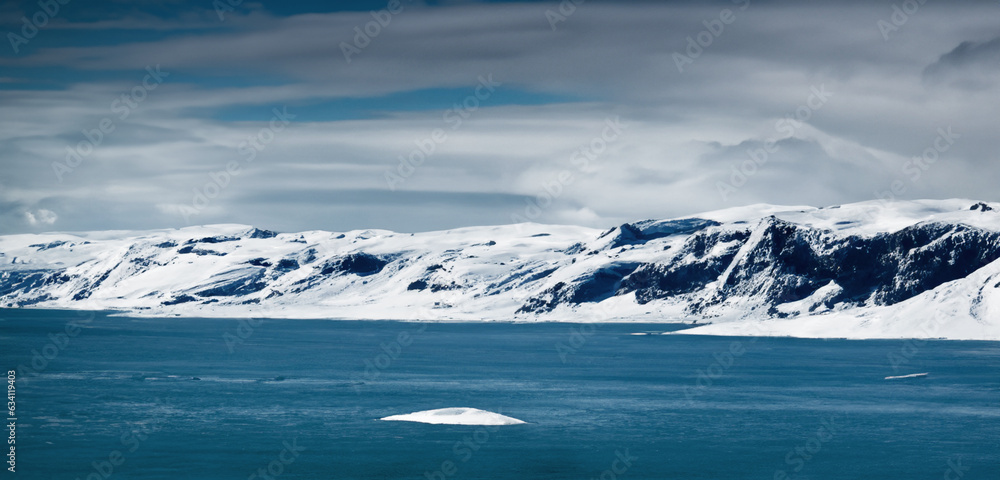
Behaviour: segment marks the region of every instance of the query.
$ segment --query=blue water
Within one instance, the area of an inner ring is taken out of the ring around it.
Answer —
[[[413,479],[785,479],[1000,479],[1000,342],[929,342],[722,338],[694,336],[634,336],[631,332],[674,330],[676,326],[603,324],[595,328],[563,324],[434,324],[293,320],[241,321],[209,319],[139,319],[60,311],[0,310],[0,361],[4,370],[22,368],[17,385],[17,478],[109,478],[182,479],[308,478]],[[500,427],[455,426],[376,421],[379,417],[445,407],[475,407],[522,419],[530,424]],[[929,371],[925,379],[886,381],[883,376]],[[51,337],[72,322],[83,326],[75,336]],[[51,357],[32,366],[33,351]]]

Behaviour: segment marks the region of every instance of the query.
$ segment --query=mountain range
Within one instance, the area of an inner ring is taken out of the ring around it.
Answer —
[[[966,199],[884,202],[876,201],[826,207],[755,205],[719,210],[677,219],[637,221],[605,230],[529,223],[417,233],[370,230],[279,233],[243,225],[213,225],[161,230],[0,235],[0,308],[108,309],[141,316],[325,318],[482,321],[683,322],[695,325],[684,334],[741,335],[783,335],[831,338],[935,338],[1000,340],[1000,205]]]

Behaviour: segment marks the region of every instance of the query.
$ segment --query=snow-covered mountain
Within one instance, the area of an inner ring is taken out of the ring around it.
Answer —
[[[0,236],[0,307],[119,309],[135,315],[506,321],[582,321],[695,322],[705,325],[684,333],[866,338],[933,337],[1000,340],[1000,205],[964,200],[868,203],[821,208],[756,205],[710,212],[687,218],[629,223],[604,231],[580,227],[523,224],[408,234],[378,231],[276,233],[240,225],[219,225],[155,231],[28,234]]]

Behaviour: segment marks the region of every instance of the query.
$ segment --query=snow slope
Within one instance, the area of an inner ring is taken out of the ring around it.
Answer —
[[[870,202],[822,208],[751,205],[677,219],[634,222],[603,231],[580,227],[527,224],[469,228],[412,234],[383,231],[277,233],[242,225],[219,225],[135,232],[54,233],[0,236],[0,307],[118,309],[131,315],[162,316],[328,318],[495,321],[573,321],[696,322],[703,325],[682,334],[767,335],[863,338],[943,338],[1000,340],[1000,214],[998,205],[958,199],[888,203]]]

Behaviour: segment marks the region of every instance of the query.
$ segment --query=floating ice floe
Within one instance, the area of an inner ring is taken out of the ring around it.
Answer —
[[[471,408],[446,408],[416,412],[407,414],[389,416],[379,419],[385,421],[406,421],[433,424],[472,425],[485,425],[490,426],[524,424],[524,421],[492,412]]]
[[[912,374],[897,376],[888,376],[884,378],[885,380],[902,379],[915,378],[919,378],[926,377],[929,373],[916,373]]]

